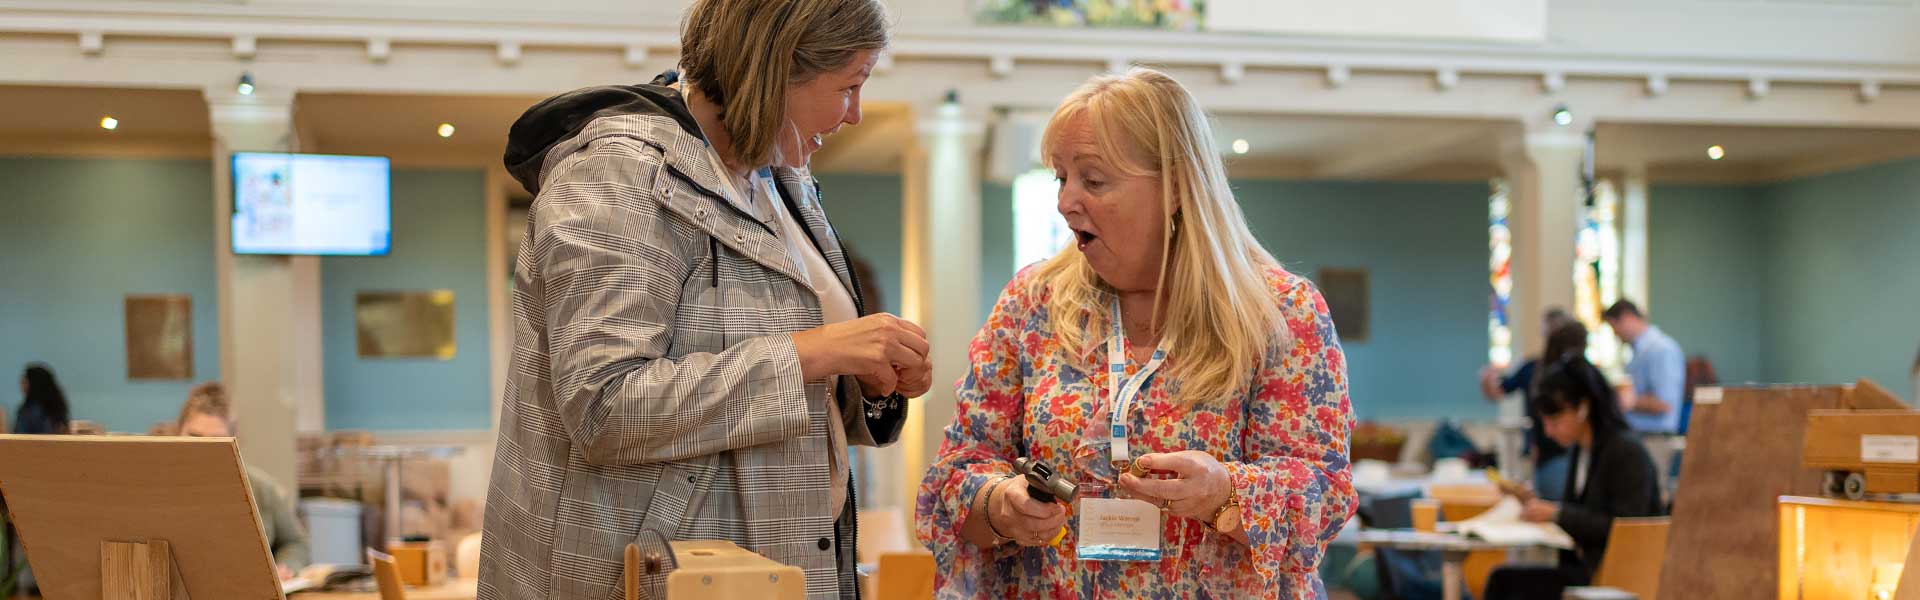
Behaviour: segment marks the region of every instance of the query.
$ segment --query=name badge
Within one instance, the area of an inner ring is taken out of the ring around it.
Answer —
[[[1161,557],[1161,511],[1154,505],[1141,500],[1082,497],[1079,502],[1077,557],[1085,561],[1158,561]]]

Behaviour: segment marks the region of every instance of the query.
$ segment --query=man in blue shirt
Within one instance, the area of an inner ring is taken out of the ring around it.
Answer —
[[[1679,344],[1647,321],[1640,309],[1632,301],[1620,300],[1606,310],[1603,317],[1619,338],[1633,348],[1633,357],[1626,367],[1626,374],[1631,380],[1631,387],[1623,389],[1620,398],[1627,419],[1634,431],[1642,433],[1673,433],[1679,430],[1680,409],[1685,391],[1685,355]]]

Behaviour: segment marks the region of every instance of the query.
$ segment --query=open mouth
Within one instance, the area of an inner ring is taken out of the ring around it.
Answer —
[[[1078,248],[1083,250],[1099,237],[1089,232],[1075,229],[1074,232]]]

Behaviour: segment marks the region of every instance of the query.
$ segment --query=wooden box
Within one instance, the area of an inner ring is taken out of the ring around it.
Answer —
[[[1863,410],[1859,411],[1815,411],[1809,414],[1802,460],[1805,467],[1823,472],[1823,495],[1860,500],[1867,494],[1899,494],[1920,493],[1920,411],[1904,410]]]

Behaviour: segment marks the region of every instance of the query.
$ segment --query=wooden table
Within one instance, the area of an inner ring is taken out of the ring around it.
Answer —
[[[440,585],[427,587],[411,587],[406,589],[407,600],[474,600],[477,596],[477,580],[451,580]],[[380,600],[378,592],[352,593],[322,592],[301,592],[290,596],[291,600]]]
[[[1443,600],[1461,600],[1460,590],[1465,577],[1464,566],[1470,554],[1483,551],[1505,552],[1509,550],[1535,547],[1531,545],[1499,544],[1448,533],[1418,532],[1406,530],[1364,529],[1351,534],[1343,534],[1334,540],[1332,544],[1374,546],[1413,551],[1436,551],[1442,555]]]

